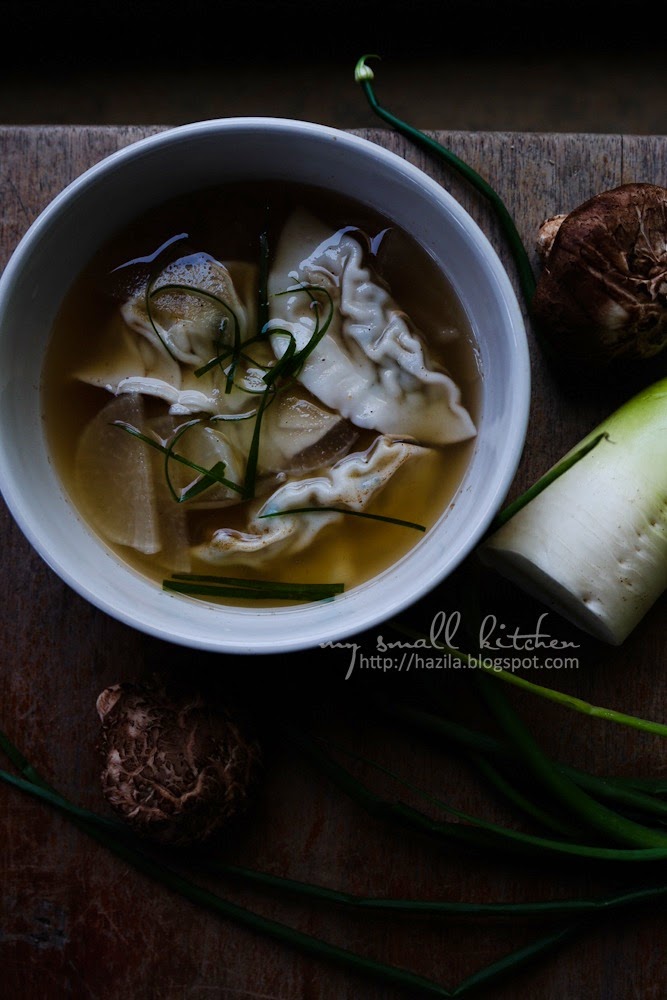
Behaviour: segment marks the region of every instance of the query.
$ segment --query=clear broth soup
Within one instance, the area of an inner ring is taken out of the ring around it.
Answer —
[[[184,370],[191,385],[193,371],[211,366],[198,377],[204,397],[211,378],[224,408],[228,378],[240,383],[253,367],[255,380],[278,362],[266,360],[267,342],[238,349],[261,332],[264,274],[271,271],[283,228],[296,210],[310,213],[332,233],[351,234],[363,249],[363,265],[407,317],[433,368],[448,373],[460,392],[460,401],[476,425],[480,406],[480,378],[474,341],[465,315],[444,274],[430,254],[390,219],[349,199],[323,190],[282,183],[240,183],[181,196],[154,209],[116,233],[97,253],[67,293],[54,325],[43,372],[43,413],[48,442],[58,474],[81,516],[118,557],[159,584],[179,573],[304,584],[343,584],[346,591],[386,571],[419,542],[452,502],[474,450],[474,436],[454,443],[430,444],[401,465],[363,506],[364,517],[333,514],[311,527],[318,514],[291,514],[292,542],[261,547],[257,558],[229,551],[220,563],[207,557],[215,531],[251,533],[252,514],[286,483],[327,479],[335,462],[370,448],[382,432],[358,425],[299,382],[299,372],[289,371],[277,382],[258,429],[259,461],[252,499],[243,495],[262,392],[247,391],[233,416],[251,413],[242,420],[216,420],[216,412],[184,406],[176,391]],[[185,500],[183,494],[216,464],[209,445],[240,429],[245,450],[234,443],[235,462],[224,461],[224,478],[239,488],[236,492],[217,480]],[[279,406],[295,438],[286,468],[266,467],[264,452],[282,452],[263,442]],[[334,327],[339,317],[326,294],[305,291],[307,309],[318,333],[330,315]],[[210,333],[206,352],[185,361],[172,349],[184,327],[192,344],[202,342],[197,326],[199,312]],[[218,261],[226,265],[247,314],[247,326],[218,292]],[[296,599],[260,595],[253,597],[204,597],[230,604],[282,604]],[[132,391],[118,391],[134,360],[139,366]],[[315,429],[298,425],[302,411],[317,415]],[[333,490],[336,509],[349,507],[350,495]],[[142,392],[140,378],[152,379],[149,392]],[[273,529],[281,516],[260,523]],[[339,278],[328,287],[335,300]],[[308,545],[300,545],[304,534],[313,535]],[[254,351],[264,352],[262,369]],[[304,259],[316,248],[303,246]],[[166,384],[170,398],[159,396]]]

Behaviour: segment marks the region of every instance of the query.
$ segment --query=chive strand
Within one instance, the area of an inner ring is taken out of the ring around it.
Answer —
[[[481,754],[472,754],[471,758],[478,770],[503,798],[507,800],[521,811],[544,827],[560,835],[571,838],[576,835],[576,828],[555,818],[549,813],[519,791],[502,773],[497,767],[492,764]]]
[[[390,897],[365,896],[237,865],[207,859],[200,864],[209,872],[230,877],[251,885],[260,885],[286,894],[338,905],[346,908],[393,913],[398,912],[411,915],[426,915],[436,917],[491,917],[501,919],[520,917],[524,918],[590,915],[657,902],[667,897],[667,884],[631,889],[593,899],[568,899],[531,900],[524,902],[467,902],[437,899],[402,899]]]
[[[368,976],[378,981],[419,991],[419,996],[449,998],[452,994],[438,984],[406,969],[385,964],[341,947],[245,908],[205,888],[154,858],[96,822],[80,815],[77,807],[53,791],[39,785],[24,781],[16,785],[70,816],[77,826],[135,869],[188,900],[212,911],[217,915],[229,919],[311,956],[333,962],[353,972]],[[0,779],[7,780],[6,772],[0,771]]]
[[[332,506],[318,506],[314,507],[303,507],[289,508],[282,510],[272,511],[258,516],[262,519],[304,513],[337,513],[389,523],[425,532],[425,526],[417,523],[393,517],[376,514],[370,512],[360,511]]]
[[[464,997],[474,994],[482,987],[497,983],[500,979],[505,979],[510,972],[533,962],[551,952],[571,938],[581,930],[583,925],[580,921],[569,926],[549,934],[528,945],[513,952],[467,978],[454,989],[452,996],[457,998]]]
[[[636,729],[646,733],[667,737],[667,725],[665,724],[620,712],[616,710],[594,705],[574,696],[550,688],[546,688],[507,670],[498,670],[484,663],[484,657],[477,657],[452,647],[432,641],[427,635],[416,630],[395,619],[386,621],[386,625],[399,633],[423,643],[425,648],[432,648],[455,657],[467,665],[470,670],[478,670],[486,675],[515,686],[580,713],[606,721]]]
[[[373,696],[370,703],[383,713],[429,735],[444,739],[461,747],[475,757],[486,756],[511,762],[519,760],[516,750],[500,740],[485,733],[480,733],[425,709]],[[667,782],[657,782],[657,793],[656,782],[649,779],[620,778],[604,776],[599,777],[556,761],[555,766],[567,776],[596,797],[667,821],[667,803],[655,796],[662,790],[667,791]]]
[[[527,490],[500,512],[493,521],[488,531],[490,533],[496,530],[505,523],[558,478],[567,471],[600,444],[602,440],[609,440],[608,433],[602,432],[566,456],[551,469],[541,477]]]
[[[451,806],[438,797],[426,792],[413,782],[401,777],[382,764],[364,757],[353,751],[338,747],[339,750],[358,761],[388,776],[420,796],[432,805],[458,818],[476,823],[475,818]],[[553,820],[522,797],[498,775],[494,769],[489,768],[487,775],[491,777],[496,785],[502,785],[504,793],[516,803],[521,800],[521,806],[535,818],[539,814],[543,823],[550,827],[554,825]],[[565,836],[572,840],[572,830],[565,831]]]
[[[608,721],[658,736],[667,737],[667,725],[624,713],[608,708],[593,705],[579,698],[536,684],[509,672],[503,671],[484,671],[501,680],[563,706],[604,721]]]
[[[176,444],[191,427],[199,424],[200,420],[198,418],[182,425],[172,436],[168,444],[164,449],[163,467],[165,480],[169,491],[174,501],[181,502],[182,497],[176,490],[173,485],[169,470],[170,458],[178,462],[177,454],[174,450]]]
[[[26,781],[30,782],[31,784],[43,787],[49,787],[47,783],[28,760],[8,738],[4,732],[0,730],[0,748],[14,765]]]
[[[239,585],[253,590],[258,593],[270,589],[274,593],[293,591],[296,587],[310,593],[327,592],[343,593],[345,584],[339,583],[295,583],[278,581],[255,580],[239,577],[220,576],[215,574],[198,574],[186,572],[177,572],[172,575],[172,579],[195,582],[212,583],[218,583],[222,585]]]
[[[626,776],[606,776],[605,780],[626,788],[653,795],[667,795],[667,779],[661,778],[640,777]]]
[[[61,811],[66,813],[72,818],[82,822],[94,824],[100,828],[118,836],[124,836],[122,827],[113,821],[92,813],[69,802],[52,789],[47,783],[39,779],[33,780],[16,776],[0,768],[0,780],[22,791],[27,792]]]
[[[599,803],[556,768],[534,739],[526,726],[506,700],[499,687],[491,682],[486,674],[478,674],[477,678],[483,698],[510,741],[515,747],[525,767],[532,771],[536,778],[575,816],[596,832],[609,835],[615,842],[632,847],[645,848],[655,847],[667,849],[667,834],[635,822]]]
[[[312,602],[331,599],[341,592],[334,587],[328,590],[321,589],[313,592],[305,588],[282,589],[273,592],[270,587],[260,591],[256,589],[247,587],[236,587],[165,579],[162,586],[165,590],[185,595],[257,600],[266,599],[292,600]]]
[[[244,495],[246,499],[253,498],[255,494],[260,442],[261,428],[263,417],[268,404],[268,395],[270,390],[267,385],[260,398],[255,419],[251,441],[246,462],[246,467],[244,479]]]
[[[519,234],[513,219],[502,199],[491,185],[474,169],[450,150],[385,109],[378,101],[372,85],[374,73],[365,61],[373,56],[365,55],[358,60],[355,69],[355,81],[360,84],[371,108],[379,117],[419,146],[434,154],[455,170],[489,202],[497,217],[514,257],[519,279],[526,302],[531,304],[535,291],[536,281],[525,246]]]
[[[400,801],[390,801],[382,799],[319,748],[312,739],[291,727],[282,727],[284,735],[294,744],[313,765],[373,817],[392,822],[435,838],[467,847],[479,848],[513,854],[552,857],[571,857],[583,860],[641,863],[667,861],[667,847],[609,847],[537,836],[489,822],[447,805],[424,792],[421,793],[458,818],[459,822],[441,822]]]

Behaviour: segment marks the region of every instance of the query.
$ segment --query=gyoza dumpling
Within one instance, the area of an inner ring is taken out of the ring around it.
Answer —
[[[335,462],[348,452],[357,438],[357,433],[353,425],[308,399],[302,390],[297,393],[280,393],[265,412],[260,432],[255,496],[264,496],[275,488],[276,483],[290,474],[298,475]],[[148,421],[142,430],[154,436],[161,445],[168,446],[178,437],[174,450],[199,468],[208,469],[221,462],[225,467],[224,477],[241,489],[237,491],[222,484],[212,484],[187,503],[188,508],[203,507],[211,508],[232,506],[243,501],[242,491],[255,423],[254,419],[240,420],[196,419],[184,422],[181,418],[170,415]],[[202,474],[173,458],[169,464],[169,475],[175,490],[183,494]]]
[[[315,332],[317,319],[309,293],[296,289],[297,284],[324,287],[334,303],[334,312],[329,328],[305,362],[298,378],[315,396],[356,425],[389,434],[409,435],[426,444],[444,444],[465,440],[476,434],[474,423],[462,403],[459,389],[449,375],[432,367],[420,336],[365,262],[362,246],[352,233],[344,229],[333,233],[309,213],[299,210],[289,218],[279,240],[275,262],[269,276],[271,345],[279,358],[288,348],[290,338],[277,332],[288,331],[295,338],[297,350],[306,347]],[[320,295],[320,327],[330,311],[326,296]],[[294,287],[294,292],[280,294]]]
[[[200,378],[193,373],[217,355],[222,344],[231,345],[237,333],[242,343],[256,333],[257,267],[241,262],[224,264],[203,253],[181,258],[165,268],[151,287],[150,309],[147,304],[146,282],[129,297],[107,327],[97,335],[94,357],[77,371],[76,378],[116,394],[131,392],[157,397],[166,401],[174,414],[237,412],[253,409],[253,397],[245,390],[262,391],[263,366],[271,363],[273,355],[268,345],[253,345],[253,356],[256,364],[238,370],[234,390],[225,392],[227,364],[217,365]],[[168,285],[186,285],[194,290],[166,289]]]
[[[176,363],[195,368],[207,362],[216,355],[221,340],[228,345],[233,342],[235,331],[242,343],[256,330],[257,267],[240,261],[224,264],[206,253],[196,253],[181,258],[167,265],[152,283],[148,302],[144,287],[121,307],[121,311],[126,324],[138,333],[161,355],[165,349]]]
[[[231,563],[260,566],[277,555],[302,551],[323,527],[345,517],[343,513],[333,511],[264,517],[275,512],[297,508],[338,506],[361,512],[404,463],[428,450],[414,443],[384,435],[377,438],[366,451],[349,454],[319,476],[291,481],[280,487],[262,505],[255,505],[245,532],[224,527],[214,532],[210,541],[193,549],[193,555],[204,561],[216,564]]]
[[[278,393],[266,409],[262,422],[259,442],[258,473],[302,473],[332,464],[348,452],[358,437],[358,431],[351,423],[322,406],[298,385]],[[255,424],[254,420],[220,420],[214,422],[246,457],[250,450]]]

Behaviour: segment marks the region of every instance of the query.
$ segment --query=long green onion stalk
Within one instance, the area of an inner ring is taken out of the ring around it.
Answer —
[[[373,896],[369,897],[229,864],[212,862],[202,866],[207,870],[215,871],[245,884],[264,886],[284,894],[317,901],[332,903],[346,909],[434,917],[489,917],[499,919],[514,917],[528,918],[594,914],[613,911],[662,900],[667,894],[667,884],[658,886],[620,892],[591,899],[532,900],[525,902],[471,902],[436,899],[402,899]]]
[[[341,947],[238,905],[181,873],[183,858],[175,858],[178,868],[152,856],[147,845],[123,825],[72,804],[46,782],[4,734],[0,732],[0,746],[21,773],[21,778],[0,769],[0,779],[44,801],[70,817],[77,826],[127,863],[177,894],[225,919],[231,920],[303,953],[342,967],[358,975],[410,991],[416,997],[464,998],[474,994],[483,986],[492,986],[519,969],[550,953],[584,930],[590,918],[661,901],[667,894],[667,885],[631,888],[594,899],[530,901],[523,903],[466,903],[457,901],[400,899],[367,897],[202,858],[194,863],[196,869],[313,901],[367,911],[446,917],[547,918],[564,917],[577,919],[512,952],[468,977],[451,990],[404,968],[389,965]],[[291,731],[290,738],[307,747],[310,759],[325,759],[311,753],[315,743]],[[356,780],[349,776],[342,782],[346,790],[354,788]],[[368,803],[374,799],[364,791],[362,798]],[[327,767],[330,776],[336,772]]]
[[[369,815],[426,837],[444,845],[452,844],[475,851],[481,850],[487,854],[502,856],[577,860],[583,862],[663,863],[667,861],[667,839],[658,844],[652,828],[644,828],[646,846],[613,846],[536,835],[488,821],[459,809],[417,788],[404,778],[403,784],[455,819],[441,821],[401,801],[384,799],[357,778],[320,745],[320,741],[298,730],[285,728],[285,735],[303,754],[310,763],[363,808]],[[373,766],[394,777],[386,768],[376,762]],[[589,807],[592,813],[595,807],[593,802]],[[574,795],[572,801],[577,805]]]
[[[378,56],[364,55],[358,61],[355,68],[355,81],[359,83],[373,111],[393,128],[410,139],[418,146],[425,149],[450,166],[487,200],[497,217],[514,257],[519,279],[526,301],[530,303],[534,295],[536,284],[535,277],[523,242],[507,207],[495,189],[474,169],[450,150],[425,133],[406,123],[380,104],[376,96],[373,84],[375,74],[368,64],[367,60]]]
[[[612,708],[597,706],[577,697],[532,682],[508,670],[500,670],[486,663],[483,656],[476,656],[443,644],[431,644],[431,648],[456,656],[472,670],[478,670],[498,680],[585,715],[663,737],[667,737],[667,724],[621,712]],[[431,643],[428,636],[398,620],[393,620],[388,623],[398,633],[422,642],[427,646]]]
[[[341,947],[245,908],[215,893],[149,853],[148,847],[121,825],[71,803],[48,784],[1,731],[0,746],[21,773],[21,778],[0,769],[0,780],[34,796],[69,816],[76,826],[140,872],[154,879],[171,891],[225,919],[231,920],[303,953],[339,966],[375,981],[408,990],[416,997],[463,998],[475,993],[481,985],[491,985],[505,978],[508,974],[548,953],[574,935],[582,925],[581,920],[539,938],[468,977],[451,990],[410,970],[390,965]],[[310,896],[322,901],[367,907],[362,899],[288,879],[282,880],[235,866],[209,864],[208,870],[255,882],[271,888]],[[582,917],[594,912],[636,905],[661,898],[662,893],[656,889],[649,891],[633,891],[573,908],[563,907],[561,914]],[[427,912],[432,910],[426,902],[385,900],[378,905],[378,909]],[[490,903],[479,911],[500,916],[518,915],[510,904],[498,904],[497,911]],[[442,903],[434,912],[442,916],[466,912],[459,905]],[[524,915],[552,915],[539,904],[530,903]]]
[[[453,995],[434,982],[406,970],[385,964],[335,945],[245,908],[209,890],[148,853],[145,846],[109,828],[103,818],[74,806],[47,786],[38,782],[18,779],[0,770],[0,779],[34,795],[71,817],[77,826],[120,858],[143,874],[153,878],[168,889],[221,917],[229,919],[307,954],[323,959],[389,984],[414,989],[420,996],[449,997]]]
[[[378,711],[385,717],[397,721],[404,727],[436,741],[460,749],[466,757],[479,765],[493,760],[495,768],[506,767],[514,776],[523,757],[515,747],[502,740],[471,729],[443,715],[441,705],[434,711],[433,691],[429,690],[429,710],[402,700],[383,698],[376,694],[367,697],[371,709]],[[597,776],[554,760],[554,765],[565,775],[597,799],[616,804],[630,814],[644,816],[649,820],[667,823],[667,803],[661,796],[667,794],[667,781],[659,779],[605,776]]]

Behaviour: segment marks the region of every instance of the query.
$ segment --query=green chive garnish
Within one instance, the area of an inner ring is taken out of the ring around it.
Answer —
[[[240,494],[244,493],[243,488],[224,476],[225,466],[224,462],[218,462],[208,469],[199,465],[173,450],[174,444],[189,428],[202,421],[198,417],[179,428],[167,447],[149,436],[142,433],[135,427],[123,421],[113,421],[113,425],[125,431],[151,447],[165,455],[165,475],[168,487],[174,500],[180,503],[197,495],[207,488],[217,483],[226,487]],[[168,470],[168,463],[171,459],[197,472],[202,476],[204,480],[199,480],[181,495],[174,488]]]
[[[317,601],[331,598],[344,591],[344,583],[297,583],[278,581],[254,580],[208,574],[177,573],[163,582],[163,589],[189,595],[207,596],[228,598],[277,599],[307,601]]]
[[[282,516],[301,513],[324,513],[328,512],[337,513],[380,521],[406,527],[412,528],[422,532],[426,531],[425,525],[393,517],[370,513],[332,506],[318,506],[316,507],[308,507],[290,508],[259,515],[260,518],[266,518]]]

